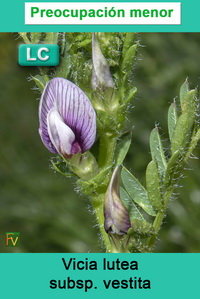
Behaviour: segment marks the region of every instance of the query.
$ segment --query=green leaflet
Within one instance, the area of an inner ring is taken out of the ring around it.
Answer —
[[[92,67],[92,61],[87,58],[84,52],[80,52],[78,49],[78,52],[74,52],[71,56],[71,52],[73,51],[73,48],[71,48],[70,53],[71,66],[74,66],[69,70],[71,70],[69,79],[85,91],[86,94],[88,91],[91,92],[91,85]]]
[[[98,110],[97,109],[97,113],[98,119],[97,120],[100,127],[101,125],[104,131],[105,129],[105,125],[106,123],[107,130],[114,133],[117,137],[117,132],[116,130],[119,124],[120,123],[117,123],[118,118],[115,117],[117,116],[112,115],[108,115],[110,114],[106,112],[108,111]]]
[[[171,141],[172,139],[175,129],[178,118],[177,113],[177,106],[175,100],[170,106],[168,112],[168,127],[169,137]]]
[[[131,46],[126,53],[122,62],[122,64],[121,69],[124,74],[126,74],[127,78],[125,79],[128,80],[133,71],[133,63],[136,52],[137,46],[137,44],[135,44]]]
[[[152,216],[155,216],[156,214],[154,209],[149,199],[146,191],[144,188],[136,178],[124,167],[122,169],[121,175],[122,181],[124,185],[126,191],[135,203],[136,203],[148,214]]]
[[[27,32],[18,32],[20,36],[24,41],[26,44],[30,44],[31,42],[29,39],[28,35],[27,37]]]
[[[125,96],[124,101],[126,104],[130,102],[133,98],[133,97],[137,91],[137,88],[135,87],[127,91]]]
[[[128,194],[124,189],[125,188],[120,187],[120,199],[128,211],[129,213],[129,217],[131,222],[132,222],[136,219],[140,220],[144,220],[144,219],[142,215]]]
[[[164,177],[167,165],[167,164],[163,148],[161,140],[159,133],[159,131],[157,127],[155,127],[152,131],[150,137],[150,147],[151,151],[152,159],[156,161],[158,165],[158,169],[161,176],[162,179]]]
[[[191,139],[193,126],[195,121],[195,104],[196,90],[190,90],[185,96],[182,106],[183,113],[182,113],[177,122],[176,126],[171,142],[171,147],[172,153],[180,149],[184,152],[188,151],[187,150],[187,147]]]
[[[186,155],[184,159],[185,162],[187,162],[187,160],[190,156],[197,145],[198,141],[199,143],[200,137],[200,129],[198,129],[196,133],[192,136],[190,144]]]
[[[126,37],[125,38],[123,47],[122,52],[122,56],[124,59],[124,55],[125,56],[127,51],[133,44],[135,39],[136,33],[131,32],[127,32],[129,33],[126,33]]]
[[[60,77],[67,78],[70,71],[71,66],[71,62],[69,53],[66,50],[64,56],[65,57],[61,57],[61,61],[59,65],[56,69],[55,77]]]
[[[116,165],[121,165],[123,162],[126,156],[130,146],[132,137],[132,132],[126,132],[126,133],[122,135],[117,145],[116,154]]]
[[[124,58],[122,62],[122,70],[125,74],[126,73],[132,72],[133,64],[132,66],[134,58],[136,53],[137,45],[138,44],[135,44],[131,46],[126,53]]]
[[[128,231],[127,234],[130,235],[136,235],[136,234],[140,235],[144,235],[151,236],[154,232],[152,225],[150,223],[143,219],[142,221],[137,219],[136,219],[131,223],[131,227]]]
[[[71,68],[71,56],[69,52],[70,47],[68,43],[67,41],[66,43],[66,38],[67,37],[63,36],[62,45],[61,47],[63,55],[61,57],[60,63],[58,67],[56,68],[55,77],[60,77],[67,78],[70,72]]]
[[[43,77],[39,75],[34,76],[36,77],[32,77],[32,78],[34,81],[36,85],[39,89],[42,93],[44,88],[46,84],[46,83]]]
[[[193,115],[189,113],[183,113],[179,118],[176,126],[174,134],[171,141],[171,148],[172,154],[176,152],[176,151],[180,149],[184,153],[186,153],[187,149],[187,147],[191,139],[193,126],[194,125],[195,115],[196,114]]]
[[[66,49],[66,36],[64,32],[60,32],[59,35],[58,42],[60,45],[60,52],[62,56],[63,54]]]
[[[183,158],[181,150],[177,150],[177,151],[173,153],[172,157],[169,159],[164,182],[165,186],[167,189],[176,184],[178,179],[180,175],[180,172],[183,166]]]
[[[41,38],[42,34],[41,32],[32,32],[30,33],[31,39],[31,43],[34,44],[39,43]]]
[[[54,162],[53,159],[51,161],[52,167],[55,171],[66,177],[69,177],[70,178],[75,176],[75,174],[68,169],[68,167],[64,161],[60,161],[57,159],[58,160]]]
[[[46,44],[57,44],[58,40],[58,34],[60,33],[56,32],[46,32],[46,36],[44,42]]]
[[[162,205],[161,186],[160,178],[157,165],[155,161],[153,159],[148,165],[146,171],[146,187],[149,199],[153,207],[156,211],[159,211],[162,207]]]
[[[99,43],[101,47],[101,50],[104,56],[107,60],[110,66],[114,67],[118,67],[120,62],[121,54],[121,47],[123,44],[123,34],[119,33],[113,33],[103,32],[105,33],[100,32],[98,33],[97,34]]]
[[[189,90],[189,84],[187,78],[184,83],[182,85],[180,89],[180,98],[181,108],[183,105],[184,99],[186,94]]]
[[[182,106],[182,112],[185,113],[189,114],[191,117],[195,118],[195,102],[197,91],[195,88],[194,90],[192,90],[186,93],[184,99]]]
[[[103,170],[97,175],[92,179],[88,181],[78,180],[78,186],[81,187],[82,191],[85,195],[90,195],[94,193],[105,193],[107,187],[110,179],[110,175],[112,167],[111,166]]]
[[[80,48],[81,47],[86,47],[86,46],[91,44],[91,40],[93,39],[90,38],[88,39],[86,39],[78,43],[77,42],[77,46]]]
[[[176,182],[180,173],[182,166],[183,168],[183,163],[184,157],[187,157],[188,146],[190,146],[191,139],[192,137],[195,120],[195,103],[196,95],[197,91],[195,90],[188,91],[188,84],[187,79],[181,88],[180,97],[182,108],[182,113],[178,119],[175,128],[173,135],[171,139],[171,148],[172,156],[168,163],[166,175],[165,180],[165,184],[168,188],[170,184],[174,185]]]

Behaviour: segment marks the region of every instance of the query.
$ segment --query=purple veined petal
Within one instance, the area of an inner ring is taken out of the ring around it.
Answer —
[[[42,140],[45,146],[53,153],[59,152],[59,148],[56,142],[52,140],[53,136],[63,136],[56,133],[59,135],[50,135],[50,131],[48,131],[48,125],[47,121],[49,112],[53,109],[57,110],[64,124],[65,124],[71,129],[75,136],[75,142],[72,148],[72,152],[75,153],[77,152],[77,147],[83,153],[89,149],[93,144],[95,140],[96,136],[96,115],[94,110],[89,100],[82,90],[77,86],[71,82],[65,79],[61,78],[54,78],[48,82],[43,92],[40,102],[39,111],[39,115],[40,125],[39,132]]]
[[[115,233],[121,235],[125,234],[131,226],[128,211],[120,199],[119,184],[119,172],[120,170],[118,165],[114,170],[107,190],[104,201],[104,219],[105,217],[104,226],[106,232],[114,234]]]

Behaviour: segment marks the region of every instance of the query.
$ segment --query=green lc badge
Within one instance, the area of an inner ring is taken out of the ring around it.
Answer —
[[[59,63],[59,46],[56,44],[23,44],[18,47],[18,61],[19,65],[24,66],[57,66]]]

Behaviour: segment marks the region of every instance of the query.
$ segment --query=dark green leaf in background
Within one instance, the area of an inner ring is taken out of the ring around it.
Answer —
[[[122,167],[122,169],[121,176],[124,187],[129,196],[131,197],[133,201],[139,205],[145,212],[152,216],[155,216],[156,214],[151,203],[149,199],[146,191],[144,188],[136,178],[124,167]]]
[[[121,165],[123,162],[126,156],[128,151],[131,144],[132,134],[132,132],[125,132],[121,137],[120,141],[119,141],[117,146],[116,161],[116,165]]]

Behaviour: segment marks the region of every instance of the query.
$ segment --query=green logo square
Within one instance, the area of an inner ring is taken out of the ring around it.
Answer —
[[[7,247],[15,247],[19,246],[19,242],[20,234],[19,232],[6,232],[6,234],[5,243]]]

